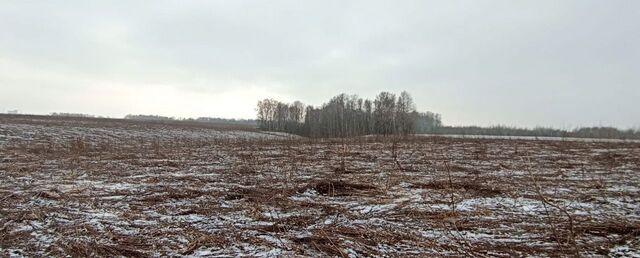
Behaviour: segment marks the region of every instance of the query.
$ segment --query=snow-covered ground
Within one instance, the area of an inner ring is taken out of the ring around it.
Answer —
[[[419,134],[415,136],[423,136],[431,137],[435,136],[444,137],[458,138],[477,139],[498,139],[521,140],[532,140],[555,141],[571,141],[594,142],[600,142],[623,143],[627,142],[634,143],[640,143],[640,140],[634,139],[618,139],[596,138],[586,138],[564,137],[556,137],[534,136],[507,136],[485,135],[470,135],[448,134]]]
[[[392,144],[383,139],[361,138],[349,140],[346,153],[338,141],[314,141],[284,134],[213,127],[52,119],[35,121],[0,118],[0,255],[12,257],[175,256],[206,257],[251,256],[264,257],[285,256],[350,257],[373,256],[508,256],[640,256],[640,144],[633,142],[548,141],[476,139],[447,137],[418,137],[400,140],[394,160]]]

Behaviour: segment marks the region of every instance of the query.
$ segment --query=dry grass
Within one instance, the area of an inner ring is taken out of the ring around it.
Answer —
[[[262,256],[418,256],[488,257],[499,256],[585,256],[637,254],[640,241],[640,176],[640,143],[624,143],[463,139],[432,137],[411,137],[392,141],[377,137],[354,138],[344,142],[339,139],[298,139],[246,130],[242,131],[185,124],[137,123],[123,121],[0,116],[0,252],[1,256],[112,257],[235,255]]]
[[[335,196],[356,196],[360,195],[369,196],[373,196],[381,194],[375,186],[366,184],[358,183],[351,183],[342,181],[334,180],[323,180],[311,183],[304,187],[297,192],[304,192],[308,190],[312,190],[322,195]]]

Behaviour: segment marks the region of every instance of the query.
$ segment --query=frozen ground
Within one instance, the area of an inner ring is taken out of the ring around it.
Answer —
[[[572,141],[595,142],[600,142],[623,143],[640,143],[640,140],[634,139],[618,139],[596,138],[586,138],[564,137],[555,137],[533,136],[507,136],[485,135],[470,135],[448,134],[420,134],[416,136],[423,136],[432,137],[436,136],[447,137],[459,138],[480,139],[499,139],[522,140],[533,140],[556,141]]]
[[[0,117],[0,255],[14,257],[73,257],[242,256],[334,256],[338,257],[397,256],[511,257],[516,256],[640,256],[640,144],[632,142],[603,142],[484,139],[425,137],[401,139],[394,145],[390,139],[371,137],[339,141],[317,141],[244,129],[172,124],[137,123],[103,120]]]

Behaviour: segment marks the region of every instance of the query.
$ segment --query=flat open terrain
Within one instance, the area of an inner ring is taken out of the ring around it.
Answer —
[[[73,119],[20,116],[0,116],[0,256],[154,257],[161,256],[334,256],[338,257],[377,256],[405,257],[410,256],[506,257],[519,256],[640,256],[640,143],[623,142],[553,141],[417,137],[397,140],[369,137],[321,141],[225,126],[131,122],[119,120]]]

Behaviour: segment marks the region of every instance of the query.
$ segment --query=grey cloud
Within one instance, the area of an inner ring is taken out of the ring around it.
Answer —
[[[446,123],[572,126],[601,124],[628,127],[640,125],[636,101],[640,96],[640,34],[639,1],[496,1],[178,1],[32,2],[16,1],[0,3],[0,64],[9,68],[0,72],[1,102],[12,107],[37,110],[41,107],[54,108],[65,104],[25,103],[24,92],[10,87],[30,88],[49,87],[63,92],[80,91],[84,88],[120,84],[135,88],[153,90],[154,85],[168,85],[182,91],[214,95],[249,87],[262,87],[276,95],[318,104],[339,92],[355,93],[369,97],[381,90],[412,92],[420,108],[441,112]],[[97,112],[117,113],[124,109],[103,104]],[[234,107],[245,111],[236,114],[246,116],[254,107]],[[78,112],[96,109],[77,105]],[[226,109],[210,116],[222,116]]]

